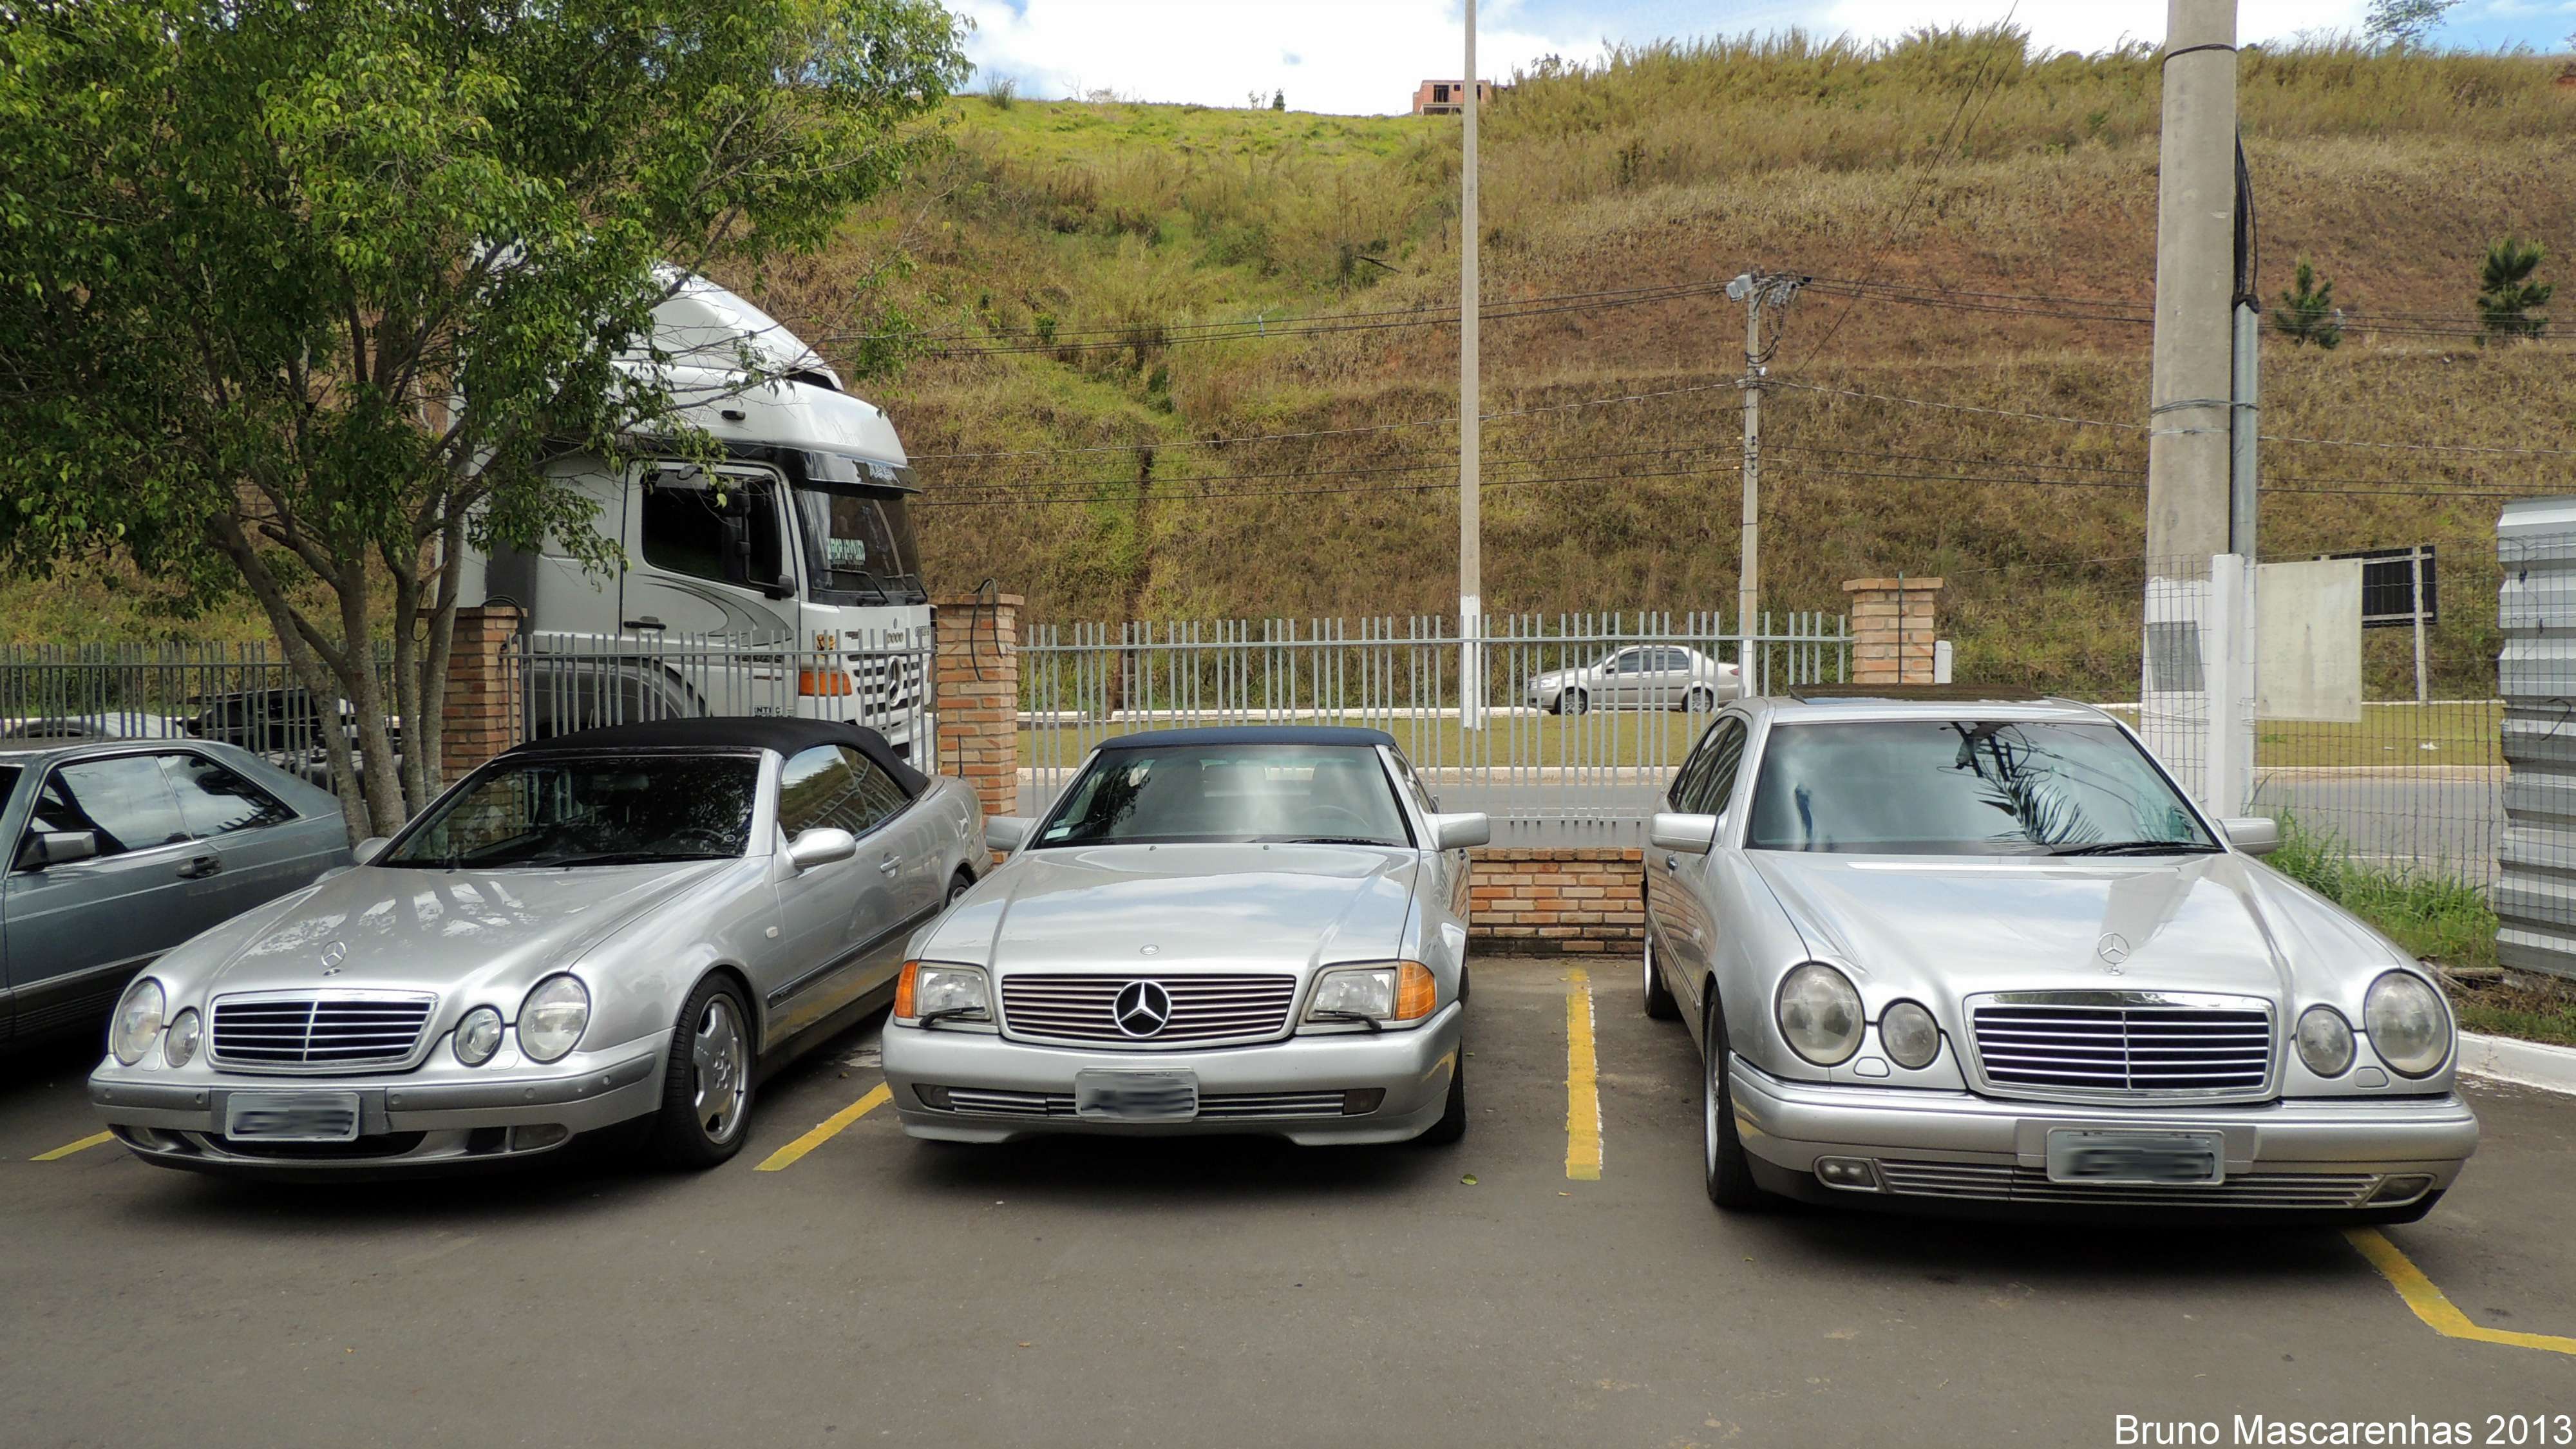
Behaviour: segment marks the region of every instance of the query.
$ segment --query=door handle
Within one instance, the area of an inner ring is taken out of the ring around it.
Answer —
[[[1677,871],[1680,867],[1680,862],[1676,854],[1668,854],[1666,858],[1666,864],[1668,871]]]
[[[197,879],[207,877],[220,872],[223,868],[220,857],[210,855],[193,858],[176,873],[180,879]]]
[[[877,867],[884,874],[891,876],[899,871],[901,864],[900,858],[892,855],[882,858]]]

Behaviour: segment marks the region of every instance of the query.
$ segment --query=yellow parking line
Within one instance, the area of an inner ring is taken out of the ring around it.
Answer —
[[[36,1156],[30,1160],[37,1162],[47,1162],[65,1158],[89,1148],[112,1141],[112,1133],[103,1131],[94,1135]]]
[[[2477,1325],[2450,1301],[2403,1252],[2375,1228],[2359,1228],[2346,1231],[2347,1239],[2391,1284],[2417,1317],[2438,1333],[2450,1337],[2576,1355],[2576,1339],[2495,1329]]]
[[[1577,989],[1567,995],[1568,1089],[1566,1176],[1570,1179],[1599,1180],[1602,1167],[1602,1137],[1597,1078],[1593,1001],[1587,970],[1578,967],[1571,970],[1568,979]]]
[[[859,1100],[821,1123],[807,1133],[773,1153],[754,1170],[767,1172],[782,1170],[791,1165],[891,1098],[890,1086],[881,1082]]]

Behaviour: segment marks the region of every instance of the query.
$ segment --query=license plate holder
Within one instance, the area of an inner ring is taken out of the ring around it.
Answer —
[[[2131,1129],[2053,1129],[2047,1135],[2046,1170],[2050,1182],[2089,1185],[2206,1185],[2224,1182],[2225,1156],[2223,1134],[2216,1130],[2147,1131]]]
[[[228,1097],[225,1110],[225,1137],[241,1140],[272,1142],[349,1142],[357,1139],[362,1117],[358,1092],[234,1092]]]
[[[1075,1111],[1078,1118],[1140,1122],[1193,1120],[1198,1114],[1198,1085],[1194,1071],[1168,1070],[1082,1069],[1075,1074]]]

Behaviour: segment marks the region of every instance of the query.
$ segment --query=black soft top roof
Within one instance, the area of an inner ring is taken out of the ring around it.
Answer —
[[[1397,743],[1389,733],[1373,729],[1329,726],[1259,725],[1252,726],[1206,727],[1137,732],[1102,740],[1097,748],[1104,750],[1161,748],[1206,745],[1243,745],[1288,744],[1331,746],[1393,747]]]
[[[821,745],[846,745],[857,749],[888,773],[909,796],[917,796],[927,783],[926,777],[909,765],[877,731],[845,722],[778,717],[694,717],[604,727],[570,733],[518,746],[502,758],[591,753],[632,749],[696,749],[755,748],[771,750],[788,757]]]

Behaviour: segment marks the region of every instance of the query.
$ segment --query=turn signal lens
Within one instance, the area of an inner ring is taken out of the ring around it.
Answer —
[[[1437,984],[1428,968],[1417,962],[1401,962],[1393,1019],[1400,1021],[1417,1020],[1432,1013],[1437,1003]]]
[[[848,673],[835,670],[804,670],[799,673],[799,695],[811,697],[822,696],[838,697],[850,695],[853,691],[853,681]]]
[[[921,962],[915,960],[905,962],[900,969],[891,1014],[893,1018],[907,1020],[917,1017],[916,1000],[918,975]]]
[[[2298,1019],[2295,1035],[2298,1052],[2303,1063],[2318,1076],[2329,1079],[2339,1076],[2352,1064],[2355,1053],[2353,1033],[2344,1018],[2332,1007],[2321,1004],[2309,1007]]]

